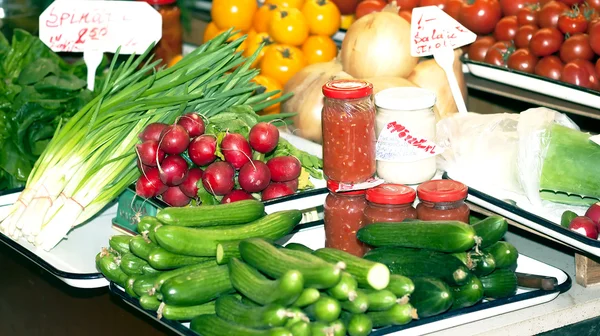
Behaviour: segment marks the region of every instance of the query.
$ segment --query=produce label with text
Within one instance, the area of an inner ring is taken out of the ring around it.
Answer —
[[[120,54],[139,54],[144,52],[151,43],[159,41],[162,35],[162,19],[159,13],[146,2],[112,1],[82,1],[61,0],[53,2],[39,17],[40,39],[55,52],[82,52],[88,49],[104,52],[114,52],[120,47]]]
[[[412,162],[428,158],[442,153],[443,149],[430,140],[416,136],[406,127],[394,121],[387,124],[386,128],[381,131],[376,144],[376,159],[380,161],[393,162]]]
[[[454,49],[471,43],[475,41],[477,36],[436,6],[416,7],[412,11],[411,34],[411,55],[417,57],[428,56],[443,48],[449,48]]]

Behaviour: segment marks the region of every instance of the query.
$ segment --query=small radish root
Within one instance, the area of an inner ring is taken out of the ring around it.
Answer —
[[[157,317],[159,320],[162,319],[164,308],[166,304],[163,302],[162,301],[158,308],[156,314],[157,312]]]

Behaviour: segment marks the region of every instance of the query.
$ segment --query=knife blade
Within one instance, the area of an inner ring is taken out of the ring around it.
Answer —
[[[554,290],[558,284],[558,280],[554,277],[522,273],[516,272],[517,280],[519,286],[524,287],[537,289],[550,290]]]

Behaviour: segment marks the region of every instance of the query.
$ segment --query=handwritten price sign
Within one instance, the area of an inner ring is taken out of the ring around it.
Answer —
[[[447,48],[454,49],[474,42],[477,36],[436,6],[428,6],[414,8],[412,13],[411,32],[411,55],[415,57],[428,56],[443,48]]]
[[[120,47],[120,54],[136,54],[143,53],[151,43],[159,41],[162,35],[162,19],[159,13],[145,2],[129,1],[85,1],[59,0],[53,3],[42,14],[39,19],[40,39],[54,51],[59,52],[83,52],[89,49],[102,52],[114,52]]]

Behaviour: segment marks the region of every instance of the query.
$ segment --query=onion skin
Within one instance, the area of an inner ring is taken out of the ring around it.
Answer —
[[[374,88],[373,93],[375,94],[386,89],[397,87],[417,87],[417,85],[408,80],[404,78],[398,77],[377,77],[373,78],[368,78],[364,80],[372,84]]]

